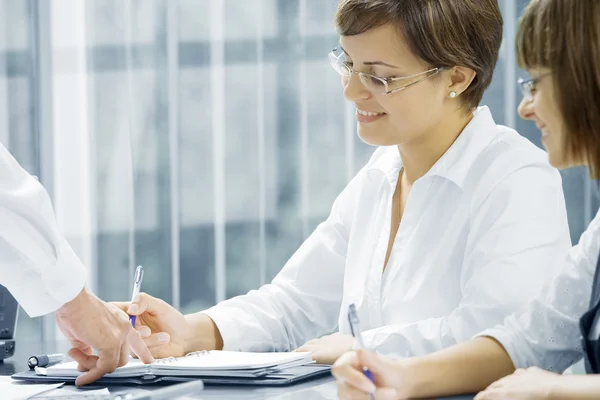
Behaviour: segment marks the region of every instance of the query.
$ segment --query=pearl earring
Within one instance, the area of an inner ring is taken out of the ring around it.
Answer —
[[[457,97],[457,93],[455,91],[451,91],[449,95],[450,95],[451,98],[453,98]]]

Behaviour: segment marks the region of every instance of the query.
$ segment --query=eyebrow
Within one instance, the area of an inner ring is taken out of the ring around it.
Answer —
[[[400,68],[397,66],[386,63],[382,61],[366,61],[362,63],[365,65],[373,66],[371,65],[379,65],[388,67],[393,68]],[[341,45],[339,47],[348,57],[349,55]]]

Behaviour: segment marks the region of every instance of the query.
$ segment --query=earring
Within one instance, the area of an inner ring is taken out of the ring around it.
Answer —
[[[451,97],[449,98],[453,98],[457,97],[457,93],[455,91],[451,91],[449,95]]]

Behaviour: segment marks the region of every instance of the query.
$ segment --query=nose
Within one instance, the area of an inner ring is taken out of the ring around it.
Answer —
[[[535,115],[532,98],[524,97],[523,98],[520,103],[517,110],[520,117],[525,120],[530,120],[534,119]]]
[[[356,102],[362,100],[366,100],[372,97],[372,95],[365,87],[362,83],[357,75],[353,73],[348,77],[342,77],[342,83],[344,86],[344,95],[346,99],[352,102]]]

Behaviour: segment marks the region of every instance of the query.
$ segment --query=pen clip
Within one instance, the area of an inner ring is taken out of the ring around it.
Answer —
[[[137,284],[141,283],[143,276],[143,268],[140,266],[139,265],[136,269],[134,279],[134,283]]]

